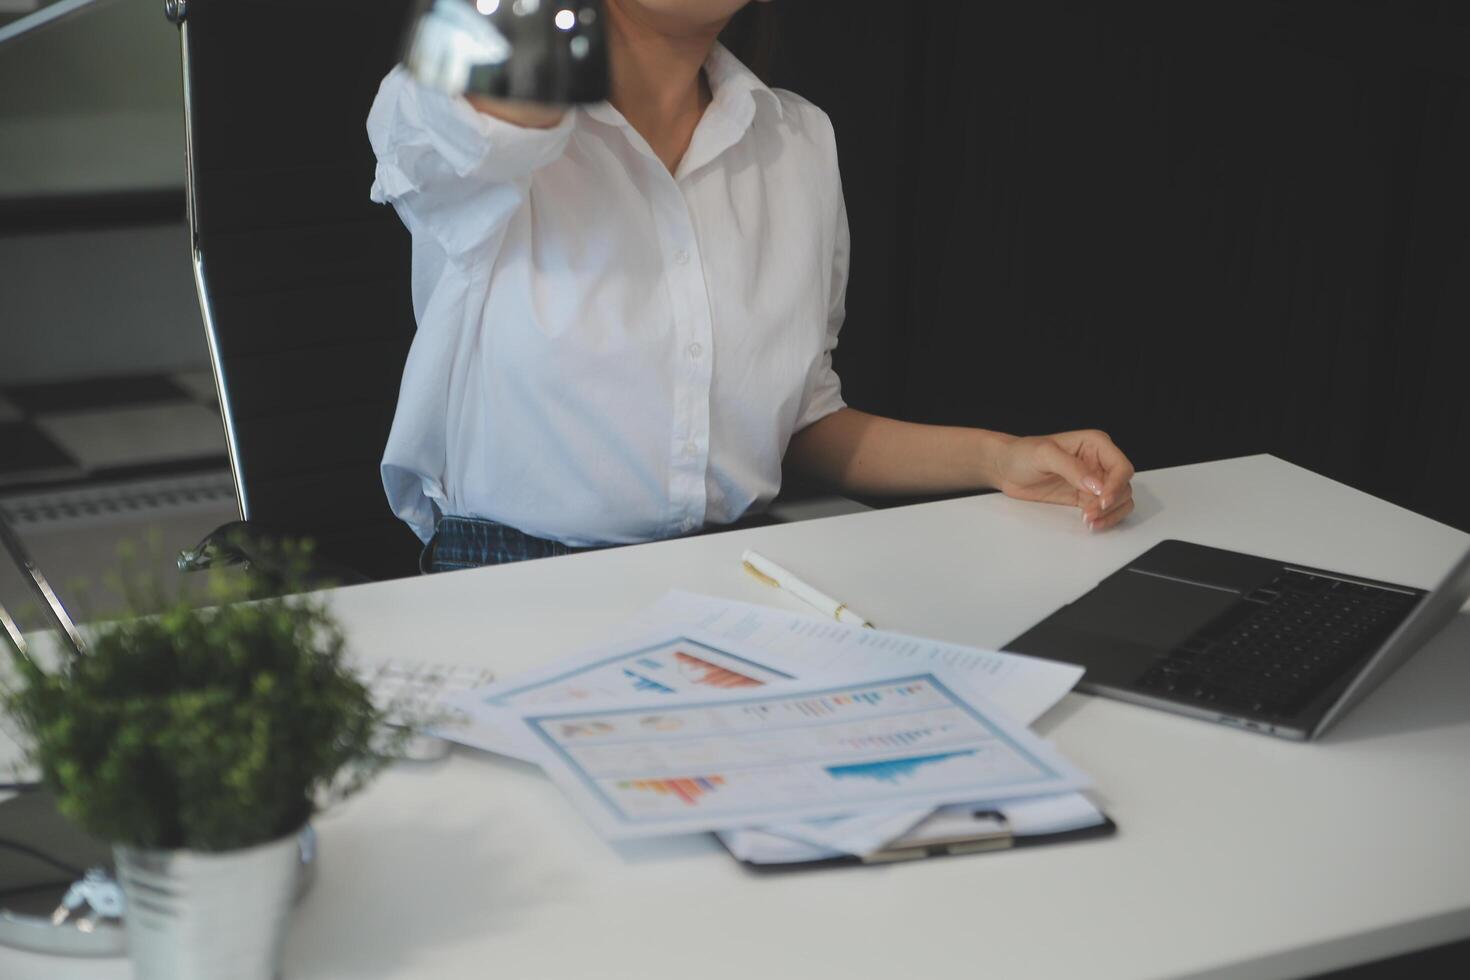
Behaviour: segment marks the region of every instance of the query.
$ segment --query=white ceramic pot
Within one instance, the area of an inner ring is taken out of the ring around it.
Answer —
[[[161,851],[115,846],[117,876],[127,899],[124,920],[135,980],[275,980],[279,975],[284,938],[303,861],[301,831],[261,845],[228,852]]]

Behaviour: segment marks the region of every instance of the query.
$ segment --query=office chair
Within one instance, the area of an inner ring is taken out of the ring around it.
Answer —
[[[415,574],[419,541],[389,510],[379,476],[379,463],[394,412],[404,362],[415,330],[410,290],[410,239],[394,212],[367,199],[375,162],[363,127],[379,82],[397,59],[409,0],[310,0],[167,0],[167,15],[180,29],[187,142],[188,211],[193,267],[243,523],[227,524],[180,558],[180,567],[200,567],[222,559],[267,562],[260,542],[287,537],[314,541],[317,578],[356,582]]]
[[[167,0],[166,11],[180,28],[187,127],[189,214],[195,274],[243,521],[224,526],[180,559],[185,568],[242,558],[287,585],[278,560],[262,543],[281,537],[307,537],[317,543],[312,579],[348,583],[415,574],[419,541],[388,509],[378,470],[415,325],[410,292],[411,242],[393,209],[374,205],[367,197],[375,166],[364,123],[380,81],[396,61],[415,5],[411,0],[309,0]],[[776,506],[749,523],[798,519],[864,508],[840,498],[807,499],[809,492],[784,494]]]

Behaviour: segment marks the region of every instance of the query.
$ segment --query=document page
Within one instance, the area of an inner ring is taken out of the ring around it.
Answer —
[[[503,730],[505,715],[496,710],[515,706],[606,703],[633,699],[657,701],[674,697],[753,688],[795,680],[801,667],[787,659],[695,628],[671,627],[662,630],[620,640],[483,687],[444,698],[444,704],[458,715],[458,723],[435,728],[435,735],[469,746],[525,759],[525,755]]]
[[[1047,744],[967,690],[965,680],[941,669],[817,682],[799,682],[706,700],[678,699],[662,705],[641,700],[616,706],[520,706],[510,728],[606,837],[621,838],[716,830],[852,814],[874,809],[921,808],[968,800],[1032,796],[1073,791],[1086,785],[1088,779]]]
[[[650,628],[686,624],[715,637],[741,642],[805,667],[802,676],[812,676],[821,671],[883,669],[905,664],[915,669],[942,668],[965,675],[969,687],[1003,706],[1019,723],[1030,724],[1073,688],[1084,672],[1081,667],[1022,655],[998,652],[843,624],[836,621],[682,591],[672,591],[639,615],[635,621]]]
[[[1020,655],[985,650],[848,625],[823,618],[677,590],[670,592],[638,618],[642,622],[697,624],[707,635],[735,639],[783,654],[791,664],[802,662],[811,670],[843,669],[911,662],[940,665],[964,673],[968,684],[1023,725],[1030,725],[1073,688],[1084,672],[1081,667]],[[929,810],[901,808],[888,812],[872,812],[840,819],[793,823],[757,830],[722,833],[728,845],[742,833],[766,841],[784,837],[798,847],[830,849],[828,853],[867,853],[926,818]],[[822,854],[802,849],[800,860],[819,858]]]

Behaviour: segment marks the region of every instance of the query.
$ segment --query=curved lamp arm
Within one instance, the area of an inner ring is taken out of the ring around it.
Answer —
[[[106,4],[112,0],[57,0],[0,28],[0,46],[12,39],[68,18],[95,4]]]

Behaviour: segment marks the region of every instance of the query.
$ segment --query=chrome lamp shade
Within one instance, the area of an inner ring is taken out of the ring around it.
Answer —
[[[420,0],[414,8],[405,39],[403,62],[420,82],[455,95],[464,94],[552,104],[600,102],[608,97],[608,64],[604,7],[600,0]]]

